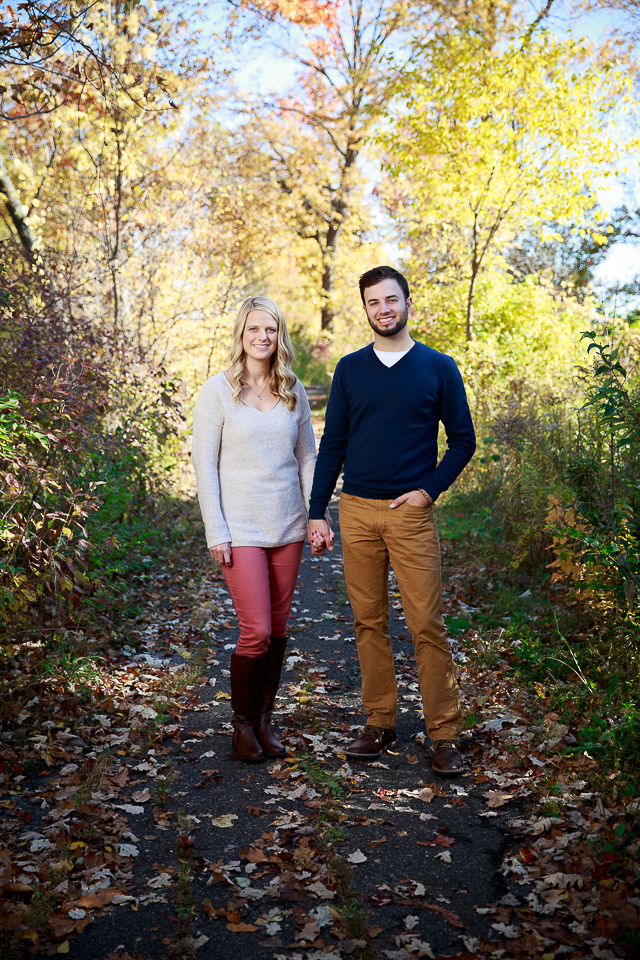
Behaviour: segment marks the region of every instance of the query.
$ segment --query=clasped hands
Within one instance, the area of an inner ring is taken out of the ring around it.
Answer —
[[[335,535],[332,529],[330,520],[325,519],[319,520],[310,520],[308,526],[308,538],[311,548],[311,554],[318,555],[324,553],[326,549],[333,550],[333,546]]]
[[[308,537],[312,554],[317,555],[324,553],[327,549],[332,551],[335,535],[328,520],[310,520],[308,527]],[[406,503],[416,506],[428,506],[432,501],[427,499],[419,490],[414,490],[397,497],[390,505],[391,509],[397,508]]]
[[[324,520],[313,520],[309,522],[308,537],[312,554],[318,555],[323,553],[327,548],[333,551],[333,543],[335,534],[331,528],[330,521]],[[231,566],[231,543],[228,542],[209,547],[210,556],[222,566],[226,567]]]
[[[308,538],[313,555],[322,555],[327,549],[332,551],[335,538],[335,534],[328,519],[310,520],[308,526]],[[402,495],[394,500],[390,505],[390,509],[399,508],[404,502],[416,506],[427,506],[428,502],[420,491],[414,490]],[[231,543],[222,543],[209,548],[210,556],[222,566],[231,566]]]

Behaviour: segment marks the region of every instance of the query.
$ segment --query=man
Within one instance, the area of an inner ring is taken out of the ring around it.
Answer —
[[[340,524],[347,589],[355,617],[356,638],[361,669],[363,706],[367,720],[363,733],[344,751],[351,760],[375,760],[396,738],[397,687],[388,624],[388,573],[390,561],[396,574],[409,631],[413,640],[427,731],[432,741],[432,767],[438,774],[455,775],[462,771],[462,760],[457,742],[461,731],[461,715],[453,662],[442,615],[439,541],[433,511],[434,501],[454,482],[474,454],[475,436],[462,379],[453,359],[411,339],[407,325],[411,303],[407,278],[391,267],[383,266],[367,271],[360,279],[361,296],[375,343],[343,358],[335,370],[315,472],[310,504],[309,539],[316,554],[333,548],[333,533],[323,516],[341,470],[344,466],[343,490],[340,501]],[[448,449],[437,467],[439,421],[445,425]]]

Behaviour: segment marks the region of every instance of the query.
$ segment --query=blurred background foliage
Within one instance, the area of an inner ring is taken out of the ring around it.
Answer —
[[[264,292],[280,302],[292,328],[298,373],[306,385],[328,386],[338,358],[370,341],[356,286],[361,271],[391,261],[407,274],[413,293],[412,335],[455,358],[464,376],[479,435],[479,453],[447,502],[484,531],[509,579],[527,571],[564,601],[577,636],[587,623],[610,667],[638,692],[640,394],[638,281],[603,286],[596,270],[613,246],[637,241],[640,231],[633,195],[638,175],[636,0],[517,3],[442,3],[437,0],[319,0],[167,5],[107,0],[87,4],[55,1],[5,5],[0,13],[0,552],[1,663],[4,667],[59,643],[83,653],[114,638],[133,609],[123,587],[177,530],[182,500],[193,488],[188,459],[189,412],[203,380],[223,368],[236,306],[246,296]]]

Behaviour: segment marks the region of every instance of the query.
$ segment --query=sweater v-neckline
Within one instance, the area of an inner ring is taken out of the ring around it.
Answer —
[[[390,366],[387,366],[377,355],[375,351],[375,343],[370,344],[371,354],[377,363],[383,368],[388,371],[390,371],[396,368],[405,361],[406,357],[411,354],[417,345],[417,341],[413,341],[412,345],[403,355],[403,356]],[[400,351],[392,351],[395,352],[402,352]]]
[[[267,410],[261,410],[253,405],[248,403],[244,400],[241,401],[245,406],[263,415],[268,415],[280,402],[280,398],[278,397],[273,405]],[[233,392],[233,387],[226,375],[223,371],[223,374],[225,381]]]

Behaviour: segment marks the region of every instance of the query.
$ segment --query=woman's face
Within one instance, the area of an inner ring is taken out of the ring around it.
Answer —
[[[246,356],[262,360],[270,357],[276,352],[278,339],[278,328],[277,323],[270,314],[256,308],[248,313],[242,337],[243,348]]]

